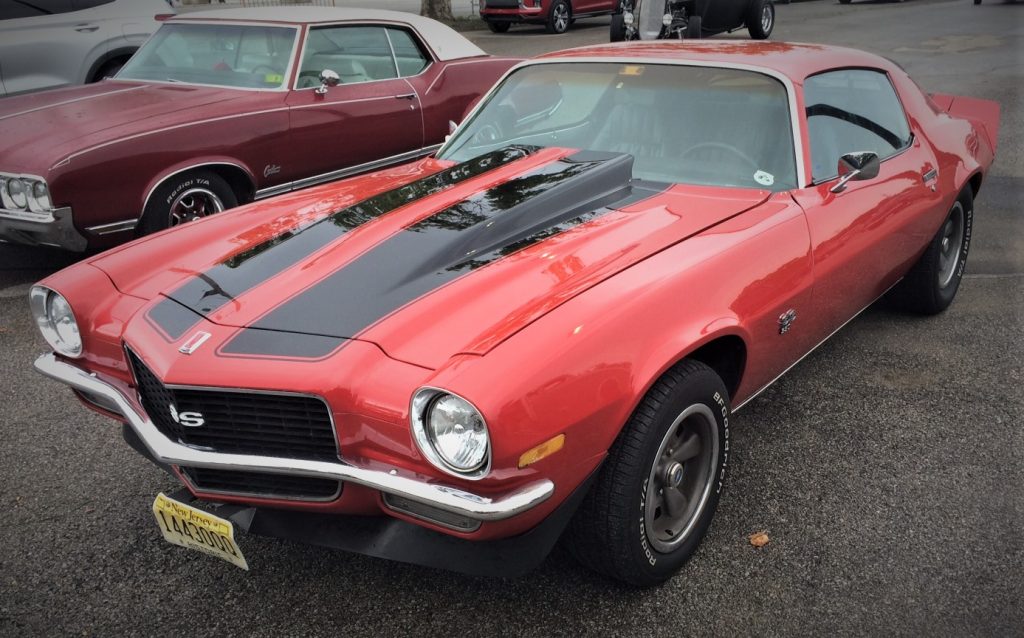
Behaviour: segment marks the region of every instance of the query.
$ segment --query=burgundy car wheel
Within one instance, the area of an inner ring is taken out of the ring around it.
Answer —
[[[210,170],[195,170],[171,176],[157,187],[147,201],[142,217],[137,228],[137,235],[144,235],[192,221],[238,206],[238,198],[229,183],[218,174]]]
[[[175,198],[170,207],[168,222],[169,227],[196,220],[201,218],[224,210],[224,202],[213,192],[205,188],[194,188],[185,191]]]

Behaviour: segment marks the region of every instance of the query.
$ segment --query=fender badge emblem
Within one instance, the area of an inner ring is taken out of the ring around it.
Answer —
[[[203,331],[199,331],[193,335],[179,348],[179,352],[186,355],[190,355],[200,347],[205,341],[211,337],[210,333]]]
[[[779,334],[781,335],[786,334],[797,317],[797,312],[793,309],[791,309],[780,315],[778,320],[779,324]]]

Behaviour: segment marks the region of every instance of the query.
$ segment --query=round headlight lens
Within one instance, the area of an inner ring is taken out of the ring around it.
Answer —
[[[34,211],[39,212],[44,212],[52,209],[50,197],[47,185],[44,181],[35,180],[31,184],[31,189],[29,201],[29,208]]]
[[[489,463],[489,436],[486,424],[481,414],[472,404],[458,396],[435,389],[425,389],[418,392],[412,402],[412,424],[415,439],[420,449],[433,464],[449,473],[468,478],[479,478],[486,473]]]
[[[30,305],[38,326],[45,339],[56,352],[67,357],[79,357],[82,353],[82,340],[72,308],[65,298],[57,292],[42,286],[33,286],[30,293]]]
[[[7,189],[10,197],[15,207],[21,209],[27,208],[28,202],[28,189],[23,181],[17,178],[8,180]]]

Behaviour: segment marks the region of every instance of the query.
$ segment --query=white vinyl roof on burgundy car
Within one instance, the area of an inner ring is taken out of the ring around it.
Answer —
[[[411,13],[384,10],[302,6],[280,6],[282,7],[240,8],[199,11],[179,15],[168,22],[207,21],[272,22],[294,24],[317,24],[347,22],[378,22],[407,24],[419,33],[441,61],[448,61],[463,58],[485,56],[485,52],[450,27],[434,20]]]

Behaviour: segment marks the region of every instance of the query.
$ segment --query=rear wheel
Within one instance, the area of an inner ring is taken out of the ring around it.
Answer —
[[[228,183],[214,172],[207,170],[197,170],[173,176],[158,187],[150,197],[138,226],[138,235],[144,235],[199,219],[238,205],[237,197]]]
[[[571,8],[569,4],[566,0],[556,0],[552,6],[546,24],[546,29],[548,33],[555,34],[561,34],[566,32],[571,22]]]
[[[586,566],[632,585],[651,586],[667,580],[691,557],[708,530],[720,496],[729,450],[729,408],[727,392],[720,378],[704,364],[687,359],[668,371],[649,391],[615,441],[593,487],[572,520],[566,539],[573,554]]]
[[[98,82],[108,78],[114,77],[121,69],[127,60],[127,58],[120,58],[106,62],[94,75],[90,80],[90,82]]]
[[[751,38],[756,40],[767,39],[770,35],[774,27],[775,17],[775,12],[772,0],[752,0],[749,6],[746,21],[747,27]]]
[[[488,26],[490,30],[494,33],[506,33],[510,28],[510,22],[487,22]]]
[[[904,309],[921,314],[936,314],[946,309],[953,301],[963,275],[969,250],[973,221],[973,193],[967,186],[953,205],[942,225],[922,255],[904,278],[892,291],[893,300]]]
[[[624,19],[624,15],[621,13],[616,13],[611,16],[610,35],[610,42],[620,42],[626,40],[626,32]]]

